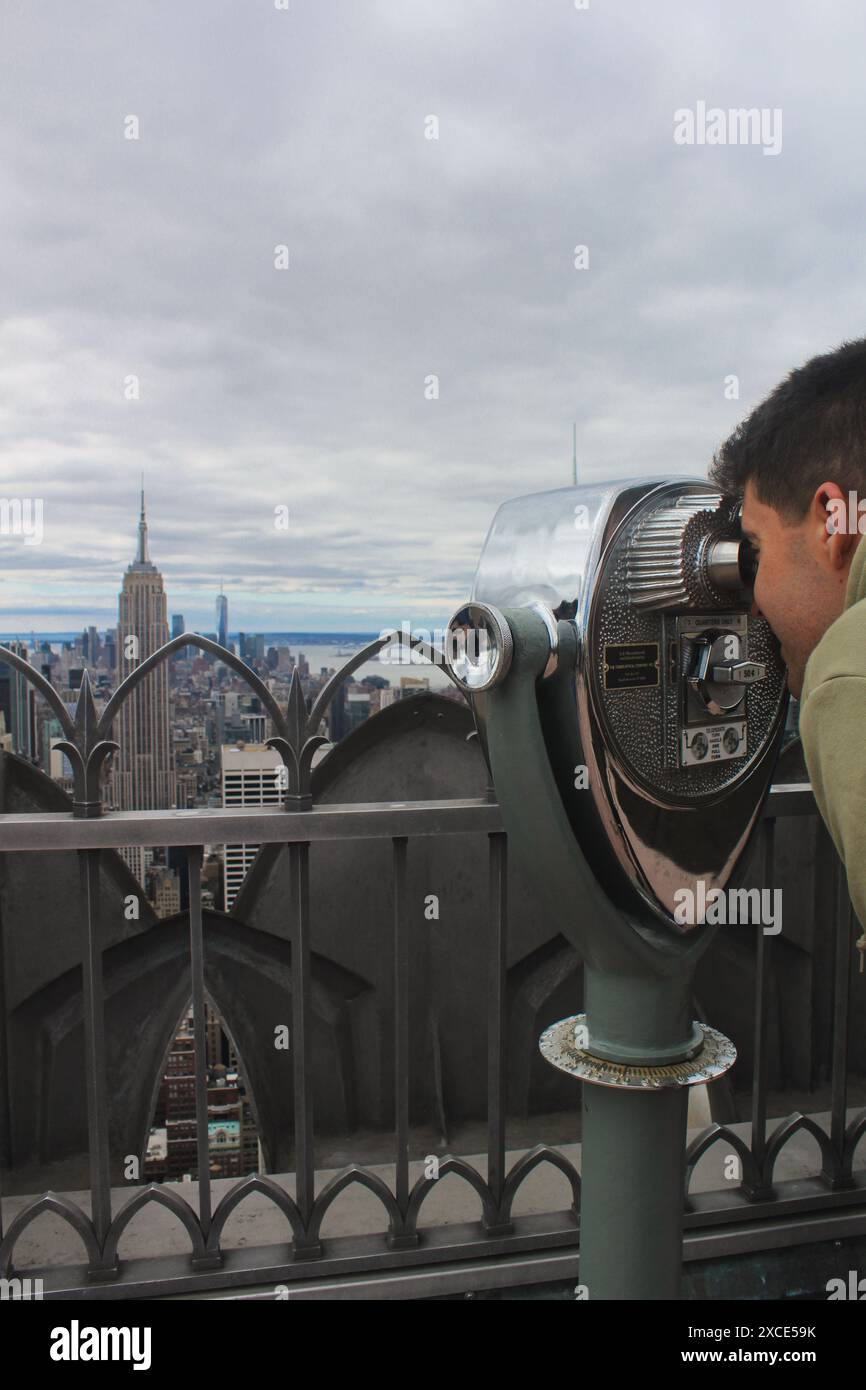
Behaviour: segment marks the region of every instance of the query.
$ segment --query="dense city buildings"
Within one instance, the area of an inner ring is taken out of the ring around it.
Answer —
[[[12,749],[28,759],[33,759],[37,746],[36,723],[36,692],[23,674],[5,663],[0,668],[0,713],[4,721],[4,732],[8,733]],[[27,644],[20,641],[11,641],[8,648],[17,655],[28,658]]]
[[[159,865],[154,870],[150,881],[151,900],[157,915],[161,918],[169,917],[181,911],[180,890],[180,877],[176,870],[165,865]]]
[[[205,1003],[205,1049],[209,1172],[212,1177],[244,1176],[262,1170],[261,1152],[251,1101],[244,1084],[236,1051],[211,1003]],[[195,1098],[195,1069],[193,1016],[187,1012],[171,1045],[148,1143],[144,1177],[148,1181],[196,1179],[198,1174],[198,1143]]]
[[[282,761],[277,751],[258,743],[246,744],[239,742],[222,746],[222,806],[227,807],[278,805],[284,795],[284,784],[281,778]],[[226,844],[224,852],[224,896],[225,910],[230,911],[258,851],[258,844]]]
[[[145,809],[279,805],[285,790],[281,757],[265,745],[275,731],[261,700],[238,673],[212,654],[187,645],[145,678],[122,707],[112,734],[121,747],[102,789],[106,809]],[[147,520],[142,492],[136,555],[123,576],[116,629],[89,625],[77,636],[56,640],[18,635],[6,644],[40,671],[72,714],[86,672],[99,715],[123,678],[169,639],[167,596],[162,574],[150,558]],[[208,1163],[214,1177],[260,1172],[261,1158],[251,1099],[245,1085],[243,1065],[211,1003],[206,1011]],[[144,1177],[148,1180],[180,1180],[198,1173],[192,1014],[186,1013],[171,1044],[148,1143]],[[203,634],[236,651],[285,709],[296,672],[307,709],[352,650],[324,634],[310,645],[318,649],[319,661],[291,648],[284,635],[240,631],[234,644],[228,634],[228,599],[221,587],[216,600],[216,632]],[[65,739],[58,718],[17,670],[0,662],[0,747],[40,767],[70,794],[73,770],[59,745]],[[329,740],[314,760],[392,703],[430,689],[423,666],[381,665],[384,675],[370,674],[343,683],[318,730]],[[154,845],[123,854],[158,920],[170,919],[189,908],[184,853]],[[206,847],[201,878],[202,910],[231,912],[259,846],[241,843]],[[171,636],[186,632],[184,616],[171,614]]]

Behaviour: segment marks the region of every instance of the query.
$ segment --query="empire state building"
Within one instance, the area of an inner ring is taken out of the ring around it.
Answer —
[[[115,772],[115,803],[120,810],[168,809],[176,804],[176,786],[171,735],[167,663],[162,663],[135,689],[122,706],[115,725],[115,738],[120,745]],[[118,643],[119,679],[125,679],[140,663],[169,640],[167,604],[162,575],[149,558],[143,487],[136,559],[127,567],[119,600]],[[143,850],[135,846],[123,854],[135,874],[143,884]]]

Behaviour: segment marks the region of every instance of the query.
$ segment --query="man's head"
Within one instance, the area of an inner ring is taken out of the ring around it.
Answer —
[[[728,496],[743,498],[742,528],[758,552],[754,613],[764,616],[780,642],[792,695],[800,696],[807,659],[828,628],[843,611],[849,570],[860,536],[856,528],[838,527],[840,504],[848,516],[849,492],[866,501],[866,338],[813,359],[789,375],[735,431],[715,455],[709,478]]]

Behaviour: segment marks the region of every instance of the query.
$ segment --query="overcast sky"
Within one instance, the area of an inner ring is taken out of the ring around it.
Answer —
[[[715,446],[793,365],[866,331],[863,152],[866,106],[863,0],[592,1],[579,11],[572,0],[288,0],[288,11],[269,0],[4,0],[0,14],[0,496],[43,499],[43,543],[0,534],[0,631],[113,625],[123,569],[134,554],[140,470],[145,473],[152,556],[165,575],[170,610],[209,630],[221,574],[230,600],[230,628],[377,630],[388,623],[439,624],[465,595],[494,509],[508,496],[570,484],[573,420],[581,480],[670,472],[705,473]],[[675,111],[698,106],[781,111],[781,147],[675,143]],[[588,246],[589,268],[575,269],[575,245]],[[277,506],[289,506],[289,530],[274,527]],[[739,377],[739,399],[725,398],[729,375]],[[288,269],[275,268],[277,246],[288,247]],[[439,399],[424,398],[431,375],[438,376]]]

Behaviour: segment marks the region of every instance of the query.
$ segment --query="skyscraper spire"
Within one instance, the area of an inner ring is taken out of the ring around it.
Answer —
[[[143,478],[142,474],[140,519],[138,529],[139,534],[138,545],[138,552],[136,558],[136,564],[149,564],[149,559],[147,548],[147,525],[145,509]]]

